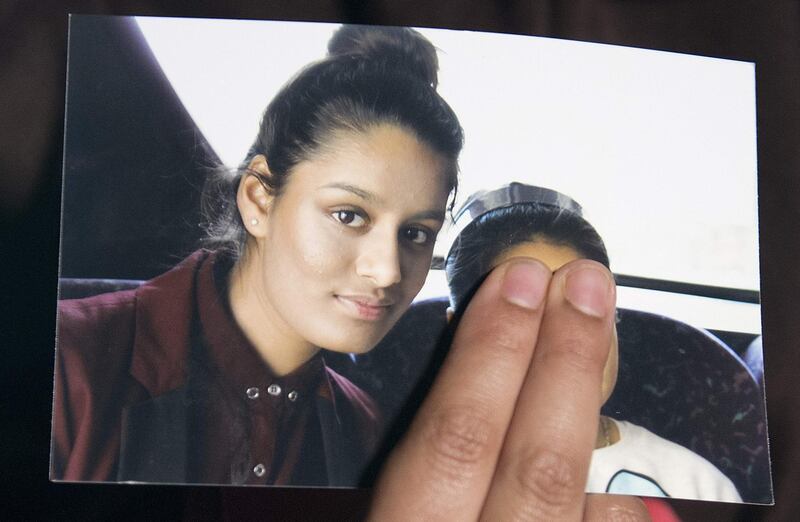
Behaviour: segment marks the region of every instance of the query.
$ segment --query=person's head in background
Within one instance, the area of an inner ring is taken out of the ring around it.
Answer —
[[[237,171],[220,177],[206,192],[206,209],[210,211],[208,247],[223,251],[236,262],[229,280],[229,297],[235,317],[251,338],[264,334],[264,344],[279,344],[286,354],[295,348],[304,360],[317,348],[359,353],[371,349],[404,312],[425,281],[431,263],[433,244],[457,184],[457,161],[463,142],[463,131],[454,112],[436,91],[438,63],[435,47],[419,33],[407,28],[344,26],[330,38],[327,57],[304,68],[285,85],[266,108],[257,137]]]
[[[591,259],[610,269],[609,259],[603,240],[591,224],[582,217],[582,209],[573,199],[555,191],[514,182],[494,191],[476,193],[469,198],[457,215],[455,224],[465,223],[450,249],[446,260],[445,267],[450,293],[451,308],[448,313],[462,314],[479,285],[493,268],[510,259],[521,257],[534,258],[542,262],[553,271],[575,259]],[[607,400],[615,386],[618,367],[618,350],[616,330],[605,368],[602,389],[602,401]]]

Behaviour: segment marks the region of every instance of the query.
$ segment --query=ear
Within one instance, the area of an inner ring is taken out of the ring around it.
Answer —
[[[248,171],[242,175],[237,192],[237,206],[243,223],[249,234],[256,238],[264,237],[268,210],[273,199],[273,195],[269,193],[263,182],[255,175],[248,172],[252,172],[268,179],[272,177],[265,156],[260,154],[253,157],[248,165]]]
[[[446,310],[446,315],[447,323],[449,324],[452,320],[454,316],[454,310],[452,306],[448,306]]]

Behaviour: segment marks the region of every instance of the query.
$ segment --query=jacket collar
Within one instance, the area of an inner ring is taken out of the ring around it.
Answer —
[[[197,272],[212,252],[199,249],[169,271],[141,285],[136,291],[135,329],[130,374],[147,389],[151,396],[158,396],[182,386],[187,381],[190,350],[192,322],[195,310]],[[320,388],[319,395],[333,404],[335,410],[336,398],[331,387],[332,370],[326,367],[325,382]],[[333,380],[341,380],[337,373]]]

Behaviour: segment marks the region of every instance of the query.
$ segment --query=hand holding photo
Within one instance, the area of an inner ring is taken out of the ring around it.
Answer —
[[[523,258],[537,259],[553,271],[576,259],[591,259],[610,269],[609,257],[602,239],[590,223],[583,218],[581,206],[566,195],[545,188],[513,183],[500,189],[476,194],[467,201],[461,215],[471,219],[454,241],[445,264],[453,306],[463,314],[476,281],[481,281],[492,268],[508,260]],[[588,479],[587,492],[596,493],[612,492],[645,496],[659,496],[740,502],[741,498],[734,484],[712,464],[699,455],[644,428],[626,420],[601,415]],[[613,392],[619,369],[619,349],[616,325],[611,340],[611,347],[604,367],[601,388],[602,401],[606,403]]]

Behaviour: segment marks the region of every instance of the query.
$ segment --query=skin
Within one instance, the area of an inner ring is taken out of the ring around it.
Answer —
[[[634,497],[585,495],[584,491],[602,401],[601,384],[613,336],[615,307],[615,286],[609,270],[595,262],[578,258],[553,271],[539,260],[517,257],[500,264],[487,277],[465,311],[445,361],[432,388],[403,440],[398,444],[383,469],[374,492],[369,520],[650,520],[642,501]]]
[[[573,260],[580,259],[581,255],[574,249],[568,246],[552,244],[544,240],[540,239],[533,241],[517,244],[501,253],[494,264],[496,265],[515,258],[530,258],[539,260],[543,263],[553,272]],[[607,360],[604,367],[601,388],[601,395],[603,404],[607,401],[613,391],[618,376],[618,339],[615,325],[612,331],[612,338]],[[595,443],[595,448],[600,448],[615,444],[620,438],[618,427],[613,420],[607,417],[601,417],[597,432]]]
[[[363,133],[342,132],[331,137],[316,155],[295,166],[279,196],[270,195],[256,176],[243,175],[236,201],[250,237],[243,256],[234,268],[229,281],[229,300],[235,319],[271,369],[279,375],[290,373],[322,349],[358,354],[370,350],[394,325],[423,285],[430,266],[435,237],[443,223],[449,188],[446,184],[444,159],[407,130],[388,124],[376,126]],[[266,157],[254,156],[249,168],[265,176],[271,176]]]

